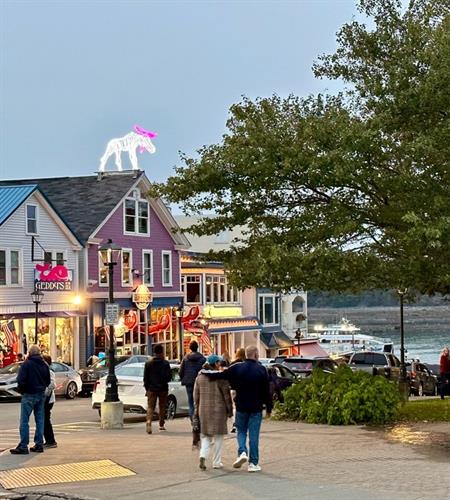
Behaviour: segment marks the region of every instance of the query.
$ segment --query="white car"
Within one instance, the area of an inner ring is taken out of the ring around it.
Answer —
[[[123,402],[124,412],[130,413],[145,414],[147,411],[147,399],[143,382],[144,367],[146,363],[130,364],[117,368],[115,372],[118,380],[118,387],[119,399]],[[187,396],[185,387],[181,385],[179,374],[179,365],[171,365],[172,376],[172,380],[169,384],[169,391],[167,409],[167,418],[174,418],[175,415],[184,415],[188,414],[189,408]],[[92,393],[92,408],[96,409],[100,412],[101,405],[105,397],[106,375],[99,380]]]

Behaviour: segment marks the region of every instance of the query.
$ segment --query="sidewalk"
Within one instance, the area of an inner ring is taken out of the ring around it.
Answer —
[[[445,425],[400,427],[389,433],[358,427],[335,427],[271,421],[263,423],[260,455],[263,472],[251,474],[244,469],[235,470],[230,466],[236,455],[235,437],[230,435],[226,438],[223,456],[225,469],[200,471],[198,467],[198,453],[192,451],[188,420],[183,418],[168,422],[168,432],[146,435],[144,423],[132,424],[120,431],[102,431],[94,428],[87,432],[57,436],[59,447],[38,455],[14,456],[5,451],[0,457],[0,470],[95,460],[109,459],[134,471],[136,475],[130,477],[56,484],[19,490],[30,492],[47,491],[60,492],[69,495],[99,499],[172,499],[176,497],[207,499],[214,497],[243,500],[259,498],[308,499],[322,499],[337,498],[373,500],[378,499],[449,499],[447,479],[450,475],[450,427]]]

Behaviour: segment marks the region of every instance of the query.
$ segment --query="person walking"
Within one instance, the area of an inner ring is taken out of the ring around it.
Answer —
[[[204,373],[220,373],[222,357],[214,354],[207,357],[207,361],[197,377],[194,388],[195,417],[198,417],[200,423],[201,443],[199,466],[201,470],[206,470],[206,462],[210,450],[213,446],[213,469],[219,469],[223,467],[221,459],[221,455],[224,437],[227,433],[227,418],[232,417],[232,404],[229,383],[225,380],[212,380]]]
[[[44,360],[50,368],[50,377],[51,381],[45,392],[44,415],[44,448],[57,448],[57,443],[55,439],[53,428],[51,420],[51,412],[55,402],[56,402],[55,394],[56,380],[55,374],[51,367],[52,361],[51,357],[48,355],[43,355]]]
[[[148,401],[147,414],[146,430],[148,434],[152,434],[152,422],[157,400],[158,400],[159,418],[159,431],[166,431],[165,422],[168,393],[168,384],[171,379],[171,370],[169,362],[164,357],[164,352],[162,344],[156,344],[153,349],[154,355],[150,360],[146,362],[144,369],[144,384]]]
[[[43,452],[44,414],[45,391],[50,384],[50,369],[41,356],[40,349],[37,345],[32,345],[29,350],[28,357],[20,367],[17,378],[18,390],[22,395],[21,402],[20,425],[20,442],[16,448],[9,450],[13,454],[28,454],[29,451],[36,452]],[[34,446],[28,449],[29,439],[29,419],[33,412],[36,426],[34,437]]]
[[[206,361],[205,357],[200,353],[198,351],[198,344],[196,341],[192,341],[189,346],[191,353],[187,354],[183,359],[180,366],[179,375],[181,380],[181,384],[185,387],[188,399],[189,407],[189,415],[191,420],[194,412],[194,406],[193,391],[196,378],[199,372]]]
[[[444,399],[445,393],[450,384],[450,352],[448,347],[445,347],[442,351],[440,358],[440,395],[441,399]]]
[[[262,412],[265,405],[267,415],[269,418],[272,410],[272,401],[270,395],[268,374],[266,368],[258,362],[259,354],[257,346],[247,346],[246,351],[246,358],[244,362],[237,363],[222,372],[205,374],[213,380],[219,380],[224,379],[229,381],[231,386],[236,392],[235,402],[236,406],[236,412],[235,419],[237,431],[238,456],[233,464],[233,468],[239,468],[248,461],[248,472],[257,472],[261,470],[259,463],[259,437],[262,418]],[[249,442],[249,454],[247,446],[247,437]]]
[[[230,364],[230,366],[240,362],[244,362],[246,358],[245,357],[245,348],[241,347],[236,350],[234,359],[232,361]]]

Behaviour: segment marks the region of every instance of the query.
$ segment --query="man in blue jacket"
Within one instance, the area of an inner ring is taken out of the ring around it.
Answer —
[[[185,356],[182,361],[180,366],[179,375],[181,380],[181,384],[186,388],[189,406],[189,415],[192,420],[194,410],[194,403],[193,392],[195,381],[199,372],[202,368],[206,360],[202,354],[198,352],[198,344],[196,341],[192,341],[189,346],[191,351],[191,353]]]
[[[36,427],[34,438],[34,446],[29,448],[31,452],[43,452],[44,412],[45,393],[46,389],[50,384],[50,372],[49,367],[42,358],[40,349],[37,345],[33,345],[29,348],[27,360],[20,367],[17,378],[18,390],[22,395],[21,404],[20,427],[20,443],[16,448],[9,450],[13,454],[28,454],[29,434],[29,420],[32,412],[34,412]]]
[[[270,395],[269,380],[266,368],[258,362],[259,354],[256,346],[248,346],[246,350],[246,360],[231,366],[222,372],[206,374],[214,379],[227,379],[236,393],[235,403],[236,411],[235,421],[237,430],[238,452],[238,457],[233,464],[233,468],[239,468],[248,461],[248,472],[255,472],[260,471],[259,460],[259,437],[262,418],[262,410],[265,405],[267,415],[270,416],[272,409],[272,400]],[[249,441],[249,456],[247,446],[247,434]]]

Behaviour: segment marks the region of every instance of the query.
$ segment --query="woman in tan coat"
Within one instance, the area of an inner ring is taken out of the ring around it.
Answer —
[[[232,416],[232,404],[230,392],[230,387],[228,381],[222,380],[215,381],[210,379],[205,375],[205,371],[219,371],[220,367],[221,357],[213,354],[209,356],[203,368],[199,373],[196,379],[194,389],[195,417],[199,418],[200,424],[201,440],[200,459],[199,468],[206,471],[206,460],[214,441],[213,464],[213,468],[222,468],[221,453],[224,435],[227,434],[227,418]]]

